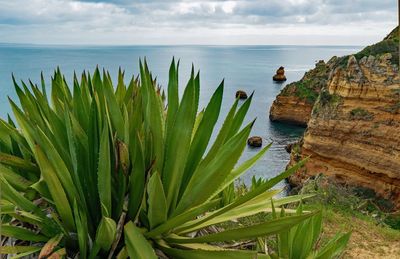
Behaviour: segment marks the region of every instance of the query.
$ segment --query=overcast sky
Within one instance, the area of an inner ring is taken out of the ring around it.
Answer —
[[[142,44],[287,44],[366,45],[380,40],[397,25],[397,0],[272,0],[206,1],[142,0],[137,1],[121,0],[108,1],[94,0],[0,0],[0,42],[19,43],[68,44],[117,44],[121,45]]]

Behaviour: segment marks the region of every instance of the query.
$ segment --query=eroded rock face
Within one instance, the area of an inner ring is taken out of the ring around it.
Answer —
[[[328,79],[329,73],[331,68],[336,61],[337,57],[333,57],[327,64],[322,60],[317,63],[314,69],[312,69],[306,73],[300,81],[294,82],[287,85],[275,99],[270,109],[269,117],[271,121],[277,121],[306,127],[309,120],[310,120],[312,108],[317,98],[321,88],[325,86]]]
[[[311,119],[312,104],[311,104],[305,100],[303,100],[296,96],[284,96],[278,95],[274,101],[272,107],[271,105],[270,113],[269,117],[271,121],[277,121],[300,126],[305,127],[307,126],[307,122]]]
[[[291,184],[298,184],[311,175],[322,173],[333,177],[339,181],[359,185],[373,189],[380,195],[393,201],[400,207],[400,88],[399,67],[392,62],[392,55],[388,53],[376,57],[372,56],[364,57],[359,60],[352,56],[348,59],[346,67],[340,66],[332,70],[325,90],[321,92],[319,101],[314,105],[311,118],[298,153],[291,152],[291,164],[304,157],[312,156],[305,167],[290,178]]]

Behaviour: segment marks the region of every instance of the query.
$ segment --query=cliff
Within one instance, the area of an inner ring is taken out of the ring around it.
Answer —
[[[398,33],[398,27],[382,41],[366,48],[354,55],[343,57],[337,60],[330,73],[326,86],[322,87],[319,96],[314,105],[308,127],[302,140],[291,152],[291,164],[304,157],[311,156],[305,167],[288,179],[294,185],[298,185],[310,176],[322,173],[335,178],[340,182],[358,185],[372,189],[382,196],[392,200],[400,208],[400,91]]]
[[[270,113],[269,117],[271,121],[277,121],[306,127],[311,115],[312,108],[317,98],[322,87],[326,85],[331,67],[335,64],[336,58],[332,58],[329,62],[319,61],[314,68],[307,72],[300,81],[294,82],[287,85],[284,88],[276,98],[273,103],[270,109]]]
[[[289,84],[284,87],[281,92],[274,101],[270,109],[269,117],[271,121],[275,121],[302,126],[306,127],[308,122],[311,118],[311,112],[313,107],[322,88],[325,87],[329,77],[333,70],[339,67],[344,67],[347,63],[351,55],[338,58],[336,57],[331,58],[326,64],[322,60],[317,63],[314,69],[312,69],[306,73],[301,80]],[[399,52],[398,48],[399,36],[399,27],[397,27],[389,34],[382,41],[367,47],[358,53],[354,54],[354,57],[358,60],[371,55],[378,56],[387,53],[392,53],[391,63],[395,64],[399,64]]]

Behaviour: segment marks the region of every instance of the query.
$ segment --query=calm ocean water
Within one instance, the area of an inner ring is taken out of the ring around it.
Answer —
[[[16,79],[26,81],[30,79],[35,83],[40,83],[40,72],[43,71],[47,82],[55,69],[58,65],[70,83],[74,71],[80,73],[84,70],[93,71],[96,65],[108,69],[115,79],[119,67],[125,69],[127,75],[138,74],[138,61],[140,57],[146,57],[153,74],[157,76],[159,84],[166,87],[168,80],[168,69],[173,56],[180,59],[180,88],[184,88],[193,62],[195,69],[200,69],[201,83],[200,108],[204,107],[221,80],[225,77],[224,99],[218,128],[221,124],[223,119],[233,102],[235,93],[239,89],[244,90],[249,94],[255,90],[255,95],[247,117],[247,123],[257,117],[256,123],[251,134],[262,136],[265,144],[273,142],[273,146],[259,162],[243,176],[244,183],[248,183],[253,175],[269,178],[274,176],[285,168],[289,158],[284,148],[285,145],[295,140],[303,133],[304,129],[297,127],[270,122],[268,118],[269,109],[275,97],[286,84],[277,84],[272,81],[272,77],[276,70],[281,65],[285,67],[288,83],[300,79],[306,71],[314,67],[315,62],[321,59],[327,60],[334,55],[339,56],[357,52],[362,47],[346,46],[175,46],[79,47],[75,46],[50,46],[16,45],[0,45],[0,117],[5,118],[10,111],[7,96],[15,100],[16,96],[10,75],[14,73]],[[245,160],[257,153],[258,149],[246,148],[241,160]]]

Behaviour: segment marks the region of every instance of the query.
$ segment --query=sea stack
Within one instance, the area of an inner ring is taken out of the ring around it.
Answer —
[[[284,67],[281,66],[276,72],[276,75],[273,76],[273,80],[278,82],[282,82],[287,80],[285,74]]]

